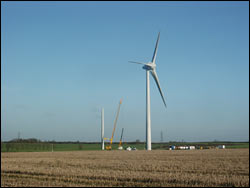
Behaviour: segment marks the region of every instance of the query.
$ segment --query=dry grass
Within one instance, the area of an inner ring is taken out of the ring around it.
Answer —
[[[168,186],[188,187],[192,186],[205,187],[225,186],[230,187],[235,186],[239,187],[242,186],[249,187],[249,149],[231,149],[220,150],[212,149],[210,150],[169,151],[129,151],[93,151],[59,152],[50,153],[52,152],[12,153],[1,153],[1,186],[59,186],[130,186],[134,187],[139,186],[155,186],[153,187]]]

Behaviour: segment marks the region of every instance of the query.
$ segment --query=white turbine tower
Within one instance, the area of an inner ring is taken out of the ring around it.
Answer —
[[[102,146],[102,150],[104,150],[104,108],[102,108],[101,115],[101,138]]]
[[[162,92],[160,86],[159,80],[156,71],[156,65],[155,61],[158,47],[158,44],[160,36],[160,32],[159,32],[152,60],[151,62],[145,63],[130,61],[128,62],[133,63],[145,65],[143,67],[146,71],[146,148],[147,150],[151,150],[151,121],[150,102],[150,87],[149,72],[150,72],[154,79],[156,83],[162,98],[163,102],[166,108],[166,103]]]

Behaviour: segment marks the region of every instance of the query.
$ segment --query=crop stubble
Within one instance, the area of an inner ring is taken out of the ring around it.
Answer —
[[[222,150],[216,149],[208,150],[166,151],[161,150],[151,151],[85,151],[63,152],[33,152],[1,153],[1,186],[96,186],[133,186],[153,186],[157,187],[162,186],[177,186],[181,187],[194,186],[202,187],[229,186],[249,186],[249,149],[226,149]]]

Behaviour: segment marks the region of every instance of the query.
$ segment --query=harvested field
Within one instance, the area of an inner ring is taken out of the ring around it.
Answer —
[[[205,187],[226,186],[249,187],[249,149],[211,149],[208,150],[162,151],[164,150],[148,151],[85,151],[63,152],[29,152],[7,153],[1,153],[1,186],[36,186],[102,186],[152,186],[156,187],[163,186],[171,186],[188,187],[192,186]]]

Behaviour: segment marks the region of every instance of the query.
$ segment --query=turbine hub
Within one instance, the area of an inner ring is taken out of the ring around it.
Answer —
[[[152,62],[150,62],[148,63],[142,67],[143,69],[147,70],[151,70],[155,69],[156,65],[157,64],[153,64]]]

